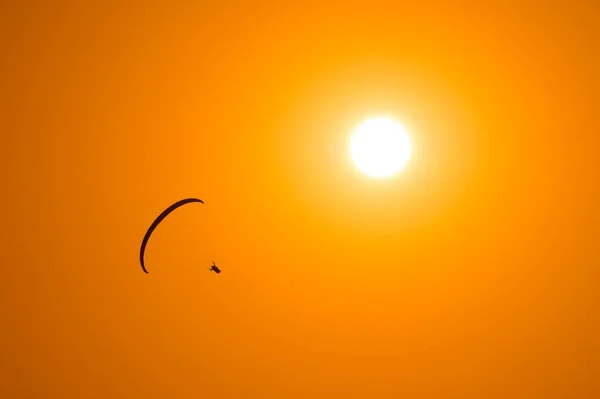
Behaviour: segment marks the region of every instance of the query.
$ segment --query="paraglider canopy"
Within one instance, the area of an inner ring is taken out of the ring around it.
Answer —
[[[149,274],[145,267],[144,258],[145,250],[149,239],[153,232],[160,223],[172,212],[176,209],[186,204],[192,203],[196,202],[204,204],[204,202],[197,198],[186,198],[175,203],[170,206],[166,209],[156,218],[147,231],[142,241],[140,252],[140,263],[143,271],[147,274]]]

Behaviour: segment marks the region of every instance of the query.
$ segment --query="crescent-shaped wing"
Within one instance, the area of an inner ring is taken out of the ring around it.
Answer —
[[[144,255],[146,246],[149,239],[155,229],[162,221],[167,216],[176,209],[184,205],[189,203],[198,202],[204,204],[202,200],[195,198],[188,198],[179,201],[173,204],[166,209],[156,218],[147,231],[142,241],[140,252],[140,263],[143,271],[148,274],[148,272],[145,267],[144,260]]]

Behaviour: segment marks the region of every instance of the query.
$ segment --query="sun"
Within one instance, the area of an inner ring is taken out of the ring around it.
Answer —
[[[350,156],[358,168],[363,172],[373,178],[384,178],[392,176],[404,167],[407,163],[410,157],[412,146],[408,135],[405,128],[398,122],[392,119],[386,117],[370,118],[358,125],[354,131],[350,144]]]

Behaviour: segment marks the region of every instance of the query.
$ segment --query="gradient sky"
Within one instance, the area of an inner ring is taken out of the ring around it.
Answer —
[[[600,321],[598,227],[600,121],[598,117],[600,8],[595,1],[498,2],[329,1],[289,3],[269,0],[257,2],[6,1],[0,6],[2,143],[0,150],[2,201],[0,305],[0,398],[462,398],[600,398]],[[389,180],[375,181],[358,172],[348,159],[348,134],[365,116],[394,115],[409,129],[414,147],[412,161],[402,173]],[[190,195],[205,200],[174,212],[156,231],[148,246],[145,275],[137,262],[140,241],[153,219],[168,205]],[[224,271],[218,276],[205,270],[214,260]]]

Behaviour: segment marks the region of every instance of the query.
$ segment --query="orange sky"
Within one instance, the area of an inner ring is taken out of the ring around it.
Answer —
[[[0,397],[5,398],[524,398],[600,398],[600,302],[597,292],[600,256],[594,245],[600,223],[597,155],[600,127],[598,116],[600,8],[594,1],[500,2],[297,2],[262,2],[113,2],[5,2],[1,7],[2,144],[0,148],[2,203],[0,306]],[[347,157],[348,132],[368,115],[394,114],[409,129],[415,150],[409,166],[392,180],[376,181],[358,173]],[[146,253],[147,276],[137,263],[140,242],[151,221],[169,204],[190,195],[206,201],[182,208],[156,230]],[[205,269],[214,260],[224,271],[218,277]]]

